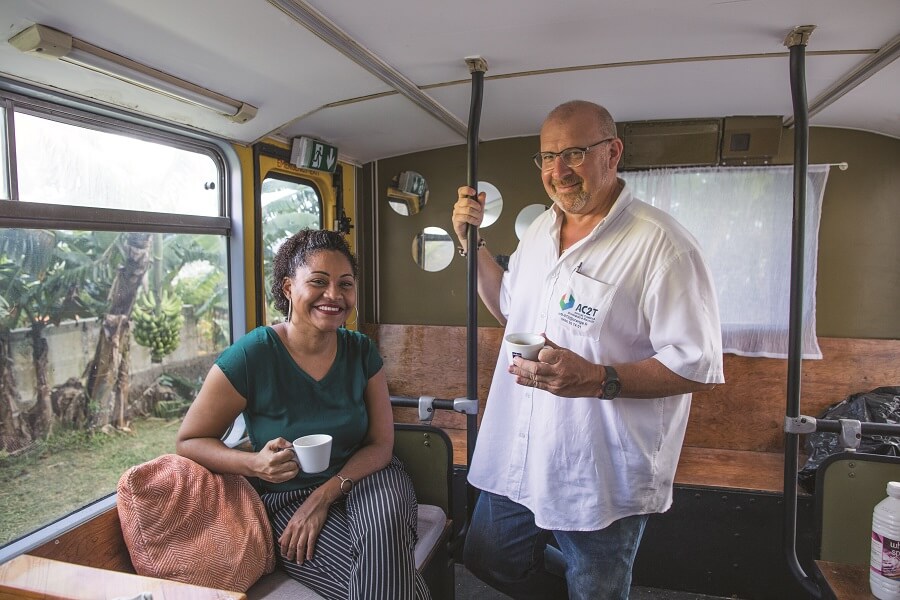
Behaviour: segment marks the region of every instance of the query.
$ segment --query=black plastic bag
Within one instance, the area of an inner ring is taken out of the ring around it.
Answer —
[[[878,387],[871,391],[854,394],[827,409],[817,418],[828,419],[848,419],[857,420],[863,423],[882,423],[895,424],[900,423],[900,386]],[[839,434],[826,432],[817,432],[807,435],[804,447],[808,460],[798,472],[798,481],[801,487],[809,493],[814,493],[816,473],[817,469],[828,456],[841,452],[845,449],[840,447]],[[857,451],[872,454],[892,456],[900,456],[900,436],[863,435]]]

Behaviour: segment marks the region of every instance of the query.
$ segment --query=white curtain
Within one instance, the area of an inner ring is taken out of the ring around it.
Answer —
[[[740,355],[785,358],[788,354],[788,341],[793,209],[793,167],[768,167],[727,167],[668,169],[621,173],[637,197],[671,214],[697,238],[712,271],[719,299],[724,351]],[[818,238],[822,200],[829,170],[828,165],[811,165],[808,170],[806,203],[802,327],[802,358],[822,358],[816,337],[815,296]]]

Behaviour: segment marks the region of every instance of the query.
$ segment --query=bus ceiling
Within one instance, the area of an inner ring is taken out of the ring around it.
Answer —
[[[720,118],[737,115],[777,117],[791,126],[791,96],[783,74],[789,57],[781,41],[796,24],[816,25],[807,49],[811,125],[860,129],[900,137],[894,102],[900,94],[899,39],[900,5],[896,0],[871,0],[863,10],[842,0],[673,3],[663,0],[613,5],[583,1],[562,11],[554,4],[534,3],[525,12],[512,0],[490,4],[466,0],[434,8],[409,0],[365,4],[294,0],[203,0],[125,5],[109,0],[48,4],[26,0],[9,0],[0,9],[0,21],[9,35],[0,46],[0,75],[205,132],[244,145],[268,138],[286,142],[305,135],[340,149],[340,160],[353,164],[466,142],[469,78],[463,58],[477,53],[490,58],[481,141],[535,135],[546,111],[565,99],[586,98],[603,103],[623,122]]]

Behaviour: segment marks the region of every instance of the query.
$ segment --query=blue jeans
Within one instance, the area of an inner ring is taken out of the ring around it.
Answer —
[[[552,600],[557,599],[584,600],[627,600],[631,583],[632,567],[648,516],[637,515],[619,519],[604,529],[595,531],[549,531],[536,527],[532,511],[502,496],[482,491],[477,501],[464,547],[464,561],[467,568],[482,581],[517,600]],[[554,537],[565,562],[564,576],[552,573],[552,565],[545,564],[545,548]]]

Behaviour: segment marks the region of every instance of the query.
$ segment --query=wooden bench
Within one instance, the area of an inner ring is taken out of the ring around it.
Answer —
[[[17,598],[95,600],[112,600],[118,598],[135,598],[148,593],[155,599],[176,598],[183,600],[246,600],[245,594],[197,586],[104,569],[93,568],[67,562],[62,562],[31,555],[21,555],[0,566],[0,600]]]
[[[724,361],[726,383],[710,391],[694,394],[684,445],[675,480],[676,485],[685,485],[781,492],[783,488],[783,427],[786,403],[787,361],[782,359],[751,358],[725,354]],[[415,397],[426,395],[450,399],[464,396],[466,391],[466,328],[460,327],[381,324],[365,326],[362,330],[375,339],[383,356],[391,395]],[[900,340],[819,338],[823,360],[803,360],[801,374],[802,414],[817,416],[826,408],[853,393],[869,390],[879,386],[900,384]],[[504,330],[496,327],[481,327],[478,332],[478,369],[479,421],[483,412]],[[454,464],[466,464],[465,415],[437,410],[432,424],[445,430],[454,442]],[[394,408],[395,420],[399,422],[419,422],[416,409]]]
[[[92,584],[105,582],[122,592],[108,597],[133,597],[141,591],[156,591],[155,598],[212,598],[242,600],[314,600],[322,598],[302,584],[291,579],[280,569],[263,577],[244,594],[185,585],[136,575],[122,531],[118,513],[114,506],[90,520],[19,557],[0,566],[0,599],[17,597],[74,599],[104,597]],[[453,597],[454,583],[453,565],[450,555],[450,542],[453,533],[451,484],[452,450],[446,437],[433,427],[398,424],[395,428],[394,454],[402,460],[413,482],[419,502],[418,521],[419,538],[415,550],[415,562],[436,600],[447,600]],[[74,586],[60,585],[61,581],[81,582]]]

